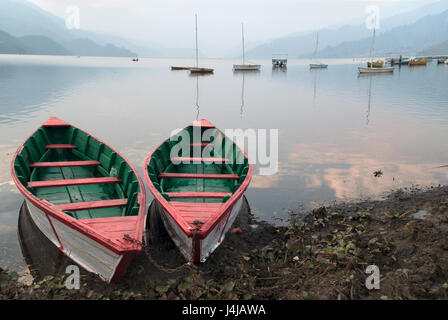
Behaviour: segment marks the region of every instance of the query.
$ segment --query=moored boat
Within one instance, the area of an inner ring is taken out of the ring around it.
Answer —
[[[409,62],[409,66],[426,66],[428,61],[429,60],[422,58],[424,59],[413,58],[415,59],[410,59]]]
[[[236,71],[256,71],[260,70],[261,66],[262,65],[252,64],[234,64],[233,66],[233,70]]]
[[[146,198],[144,185],[136,170],[124,157],[105,143],[85,132],[57,118],[50,118],[19,147],[12,160],[11,168],[13,180],[25,198],[26,208],[35,224],[50,241],[66,255],[86,270],[99,275],[104,281],[113,282],[120,280],[134,256],[141,251],[144,225]]]
[[[437,61],[438,64],[444,64],[448,59],[446,58],[439,58]]]
[[[187,261],[196,263],[205,261],[209,256],[222,242],[227,232],[237,216],[243,200],[243,195],[252,177],[253,167],[249,161],[246,153],[242,150],[229,138],[208,121],[203,119],[193,123],[166,140],[149,155],[144,164],[144,176],[149,189],[152,193],[160,210],[158,214],[171,238]],[[152,216],[150,220],[157,220]]]
[[[213,73],[214,71],[214,69],[208,68],[199,68],[191,67],[193,68],[189,68],[191,74],[192,73]]]
[[[358,67],[359,73],[390,73],[394,71],[394,67],[381,67],[377,68],[371,67]]]
[[[233,66],[233,70],[236,71],[256,71],[260,70],[261,66],[262,65],[246,63],[245,54],[245,49],[244,30],[244,25],[242,22],[242,64],[234,64]]]
[[[171,70],[189,70],[193,67],[187,67],[175,66],[171,66]]]
[[[329,66],[326,64],[310,64],[310,68],[312,69],[316,69],[320,68],[321,69],[326,68]]]

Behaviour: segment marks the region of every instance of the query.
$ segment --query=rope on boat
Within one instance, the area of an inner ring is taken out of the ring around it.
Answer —
[[[150,253],[149,248],[149,246],[138,240],[131,237],[127,234],[125,234],[124,237],[125,240],[129,241],[141,246],[143,248],[147,258],[156,268],[163,272],[168,273],[175,273],[179,272],[184,269],[188,269],[192,270],[196,267],[188,262],[178,267],[174,268],[170,268],[162,266],[155,261],[155,260]]]

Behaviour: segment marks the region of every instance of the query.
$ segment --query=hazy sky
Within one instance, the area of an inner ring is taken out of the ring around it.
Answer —
[[[245,23],[246,42],[256,42],[294,33],[347,22],[366,16],[366,6],[375,5],[379,7],[382,16],[389,16],[436,0],[390,0],[374,1],[352,0],[182,0],[28,0],[44,9],[64,18],[68,6],[73,5],[79,7],[81,28],[117,34],[144,41],[150,46],[151,41],[166,47],[176,48],[185,47],[194,48],[194,14],[198,13],[200,45],[219,50],[219,48],[240,47],[241,31],[241,22]]]

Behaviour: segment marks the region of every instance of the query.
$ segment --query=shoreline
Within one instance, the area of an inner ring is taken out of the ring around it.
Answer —
[[[16,274],[0,270],[0,299],[167,299],[171,300],[198,299],[427,299],[448,299],[448,185],[407,191],[401,190],[391,193],[383,200],[371,200],[341,203],[321,207],[310,212],[302,219],[297,219],[288,227],[277,227],[255,220],[246,204],[246,211],[241,212],[233,227],[235,232],[229,235],[207,262],[198,266],[186,266],[183,259],[169,240],[149,249],[150,258],[163,268],[156,267],[145,254],[138,255],[121,282],[117,284],[106,284],[92,274],[81,272],[81,290],[69,290],[65,288],[65,275],[47,276],[36,280],[29,286],[20,283]],[[375,264],[380,270],[380,289],[367,290],[366,285],[366,267]],[[177,272],[165,272],[170,269],[180,268]]]

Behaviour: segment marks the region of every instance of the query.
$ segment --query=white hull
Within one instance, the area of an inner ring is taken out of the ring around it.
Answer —
[[[239,213],[243,202],[243,195],[232,208],[229,215],[225,215],[223,218],[205,238],[200,240],[200,261],[205,262],[206,260],[223,241],[227,232],[228,232]],[[169,213],[164,210],[160,205],[156,206],[160,208],[161,216],[164,225],[170,237],[179,249],[188,262],[193,262],[195,253],[194,250],[193,238],[186,237],[186,235],[171,217]]]
[[[239,71],[252,70],[259,70],[261,67],[261,65],[233,65],[233,69]]]
[[[26,205],[32,219],[35,224],[48,239],[70,258],[88,271],[96,274],[104,280],[110,282],[123,256],[117,254],[83,234],[47,214],[35,206],[26,198]]]
[[[363,67],[359,67],[359,73],[389,73],[394,71],[394,68],[392,67],[373,68]]]

